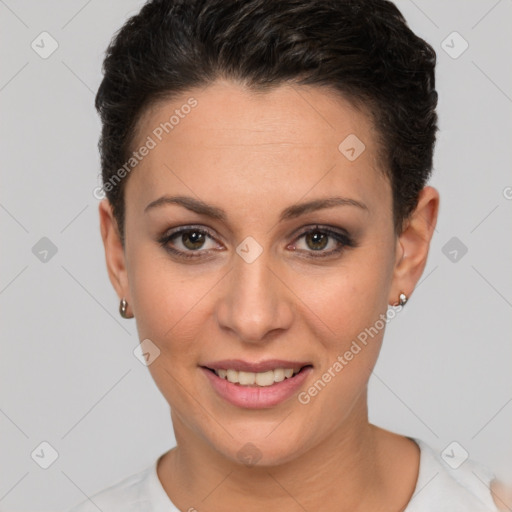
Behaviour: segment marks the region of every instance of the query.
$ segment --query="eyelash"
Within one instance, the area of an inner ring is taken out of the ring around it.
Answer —
[[[322,250],[316,251],[312,250],[306,251],[309,255],[304,257],[319,258],[328,258],[340,253],[348,247],[355,247],[356,245],[349,235],[341,232],[336,231],[328,227],[318,225],[303,231],[294,240],[298,240],[311,233],[319,233],[335,239],[340,245],[335,249],[325,252]],[[174,255],[184,259],[197,258],[203,257],[201,253],[206,251],[199,249],[196,251],[183,251],[177,250],[169,245],[171,241],[184,233],[191,232],[195,232],[206,235],[215,240],[215,238],[210,231],[205,229],[194,226],[183,226],[165,234],[158,241],[164,249]]]

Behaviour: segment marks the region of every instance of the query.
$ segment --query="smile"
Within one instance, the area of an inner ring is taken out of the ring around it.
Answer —
[[[224,369],[214,370],[219,377],[232,383],[241,385],[242,386],[255,386],[266,387],[283,381],[292,377],[300,371],[300,370],[295,371],[290,368],[284,369],[279,367],[278,369],[255,373],[255,372],[238,371],[233,369]]]
[[[274,360],[255,364],[237,360],[233,360],[207,364],[200,367],[217,395],[226,401],[238,407],[255,409],[273,407],[285,401],[299,391],[308,375],[313,370],[313,366],[307,362],[301,363]]]

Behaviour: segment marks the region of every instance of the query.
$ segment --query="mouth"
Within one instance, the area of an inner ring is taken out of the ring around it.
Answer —
[[[313,365],[308,362],[299,362],[279,360],[274,360],[257,363],[250,363],[239,360],[228,360],[202,365],[200,367],[216,394],[233,405],[243,408],[259,409],[273,407],[285,401],[297,393],[313,369]]]

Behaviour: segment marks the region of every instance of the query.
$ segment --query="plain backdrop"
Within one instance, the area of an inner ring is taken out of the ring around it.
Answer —
[[[0,509],[12,511],[52,511],[65,509],[115,481],[144,468],[175,443],[167,404],[151,379],[149,371],[132,353],[138,342],[134,321],[122,320],[118,314],[118,300],[108,280],[98,225],[97,200],[93,195],[100,169],[97,146],[100,124],[92,102],[101,78],[102,57],[112,35],[144,2],[132,0],[46,1],[0,0],[0,39],[1,165],[0,218],[2,238],[0,281],[1,339],[0,374]],[[512,132],[512,0],[399,0],[398,5],[413,30],[431,44],[438,54],[439,132],[432,183],[441,193],[440,215],[425,273],[407,306],[387,328],[383,349],[370,384],[370,420],[380,426],[425,440],[441,452],[455,440],[473,458],[491,467],[498,474],[512,483],[512,214],[511,136]]]

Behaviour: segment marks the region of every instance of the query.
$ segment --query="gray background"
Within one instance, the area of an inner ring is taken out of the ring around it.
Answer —
[[[0,376],[0,508],[4,510],[62,510],[123,477],[142,469],[174,444],[168,408],[146,369],[132,354],[138,342],[134,322],[118,317],[118,301],[106,274],[94,189],[98,184],[99,162],[96,146],[101,125],[93,107],[94,94],[100,82],[102,55],[112,35],[143,2],[134,0],[45,2],[0,0],[0,36],[1,166],[0,215],[2,247],[0,284],[1,338]],[[512,344],[509,339],[512,325],[512,188],[511,161],[512,87],[511,0],[446,1],[402,0],[397,2],[413,30],[432,44],[437,51],[440,130],[436,151],[434,176],[431,182],[441,193],[440,215],[424,277],[404,310],[388,325],[384,347],[370,383],[370,420],[384,427],[423,439],[441,451],[455,440],[474,458],[490,466],[498,474],[512,483]],[[58,42],[58,49],[45,60],[31,48],[32,40],[48,51],[51,41],[38,35],[45,30]],[[31,249],[45,236],[58,248],[42,262]],[[52,450],[39,445],[46,440],[58,453],[58,458],[47,470],[39,467]],[[453,32],[457,31],[470,45],[457,59],[463,43]]]

